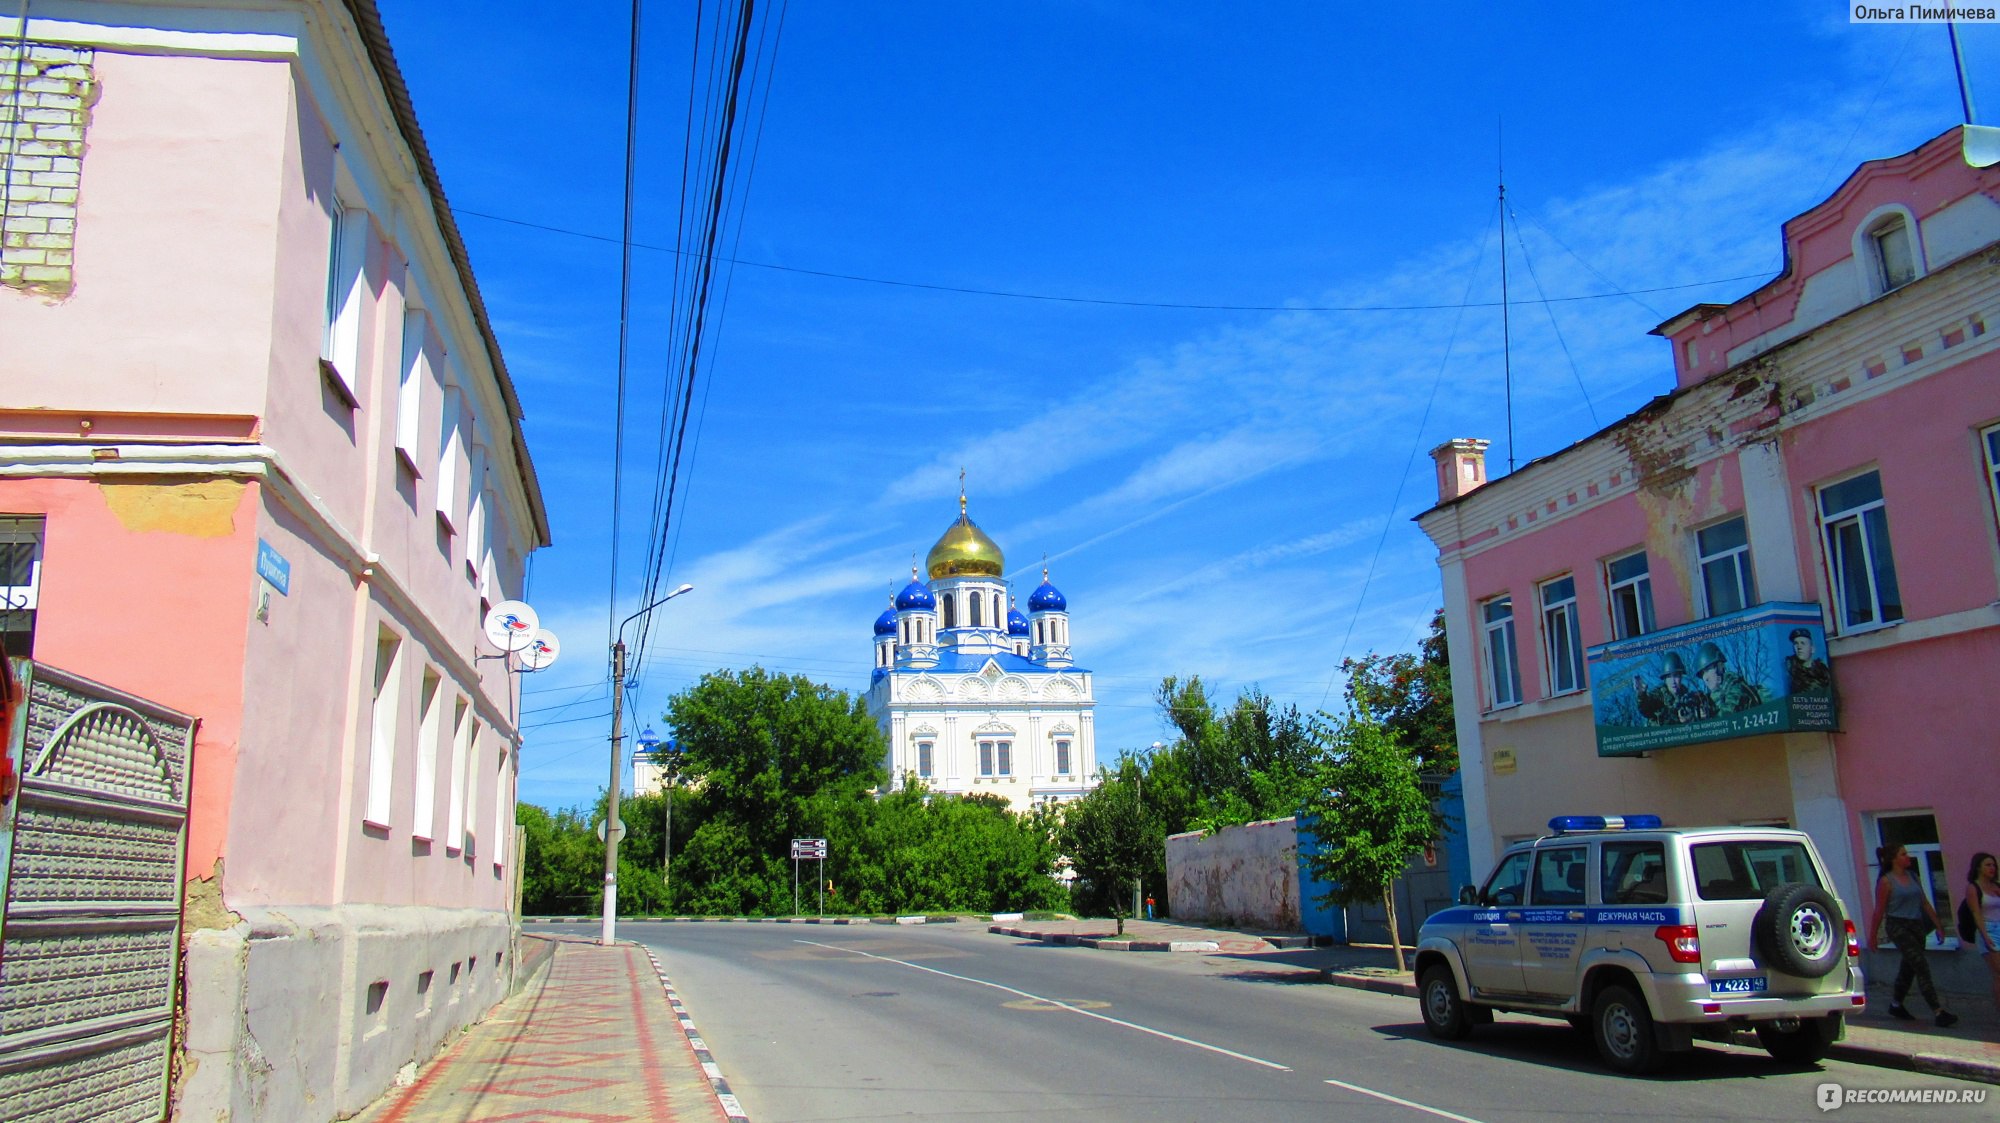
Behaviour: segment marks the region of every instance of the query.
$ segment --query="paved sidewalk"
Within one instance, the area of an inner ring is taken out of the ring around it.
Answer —
[[[1164,921],[1127,920],[1123,937],[1117,934],[1114,920],[996,920],[988,931],[1007,936],[1108,951],[1175,951],[1254,960],[1268,968],[1314,973],[1331,984],[1416,998],[1413,974],[1395,971],[1393,950],[1385,945],[1311,945],[1311,939],[1294,934],[1223,929]],[[1903,1022],[1888,1018],[1889,982],[1871,978],[1868,987],[1870,1006],[1849,1018],[1845,1039],[1836,1046],[1835,1057],[1849,1062],[1912,1070],[2000,1084],[2000,1019],[1985,996],[1957,996],[1951,1004],[1962,1020],[1951,1029],[1938,1029],[1927,1021]]]
[[[553,942],[553,957],[543,977],[506,1001],[420,1070],[412,1086],[393,1089],[356,1118],[361,1123],[618,1123],[622,1121],[728,1121],[721,1102],[669,998],[655,964],[644,949],[629,944],[605,948],[586,940],[524,935],[523,940]]]

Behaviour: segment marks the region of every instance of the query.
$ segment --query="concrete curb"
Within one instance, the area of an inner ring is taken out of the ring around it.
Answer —
[[[996,924],[989,927],[988,932],[1055,946],[1076,946],[1108,951],[1213,953],[1220,950],[1219,942],[1211,940],[1147,941],[1129,938],[1084,936],[1073,934],[1046,934]]]
[[[748,1117],[687,1011],[657,955],[651,949],[629,941],[620,941],[625,945],[635,947],[647,956],[686,1042],[709,1083],[719,1109],[734,1123],[748,1123]]]

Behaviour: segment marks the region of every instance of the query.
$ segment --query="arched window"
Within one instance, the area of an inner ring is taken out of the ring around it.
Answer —
[[[968,596],[968,604],[969,614],[968,625],[975,628],[982,626],[981,600],[976,593]]]
[[[1043,643],[1043,623],[1038,620],[1034,622],[1034,641],[1037,645]]]
[[[992,617],[996,627],[1001,626],[1004,622],[1005,618],[1000,595],[996,593],[992,598],[993,613]]]
[[[955,616],[955,598],[948,594],[942,601],[943,625],[944,629],[951,629],[956,627]]]

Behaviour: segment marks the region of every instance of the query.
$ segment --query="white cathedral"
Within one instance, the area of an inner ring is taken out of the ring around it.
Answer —
[[[902,788],[913,776],[937,793],[999,795],[1016,811],[1072,800],[1096,786],[1092,676],[1072,663],[1067,601],[1047,578],[1029,596],[1026,617],[1010,602],[1001,549],[967,517],[965,496],[960,495],[960,514],[927,555],[928,584],[916,572],[874,624],[875,663],[865,704],[888,738],[887,766],[893,787]]]

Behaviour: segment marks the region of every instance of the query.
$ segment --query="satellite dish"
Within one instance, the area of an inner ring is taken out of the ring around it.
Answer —
[[[551,665],[559,657],[560,645],[556,636],[545,629],[536,629],[517,656],[521,668],[527,671],[539,671]]]
[[[523,601],[507,600],[493,606],[484,619],[483,630],[490,642],[504,652],[518,652],[523,650],[540,627],[538,616],[533,608]]]

